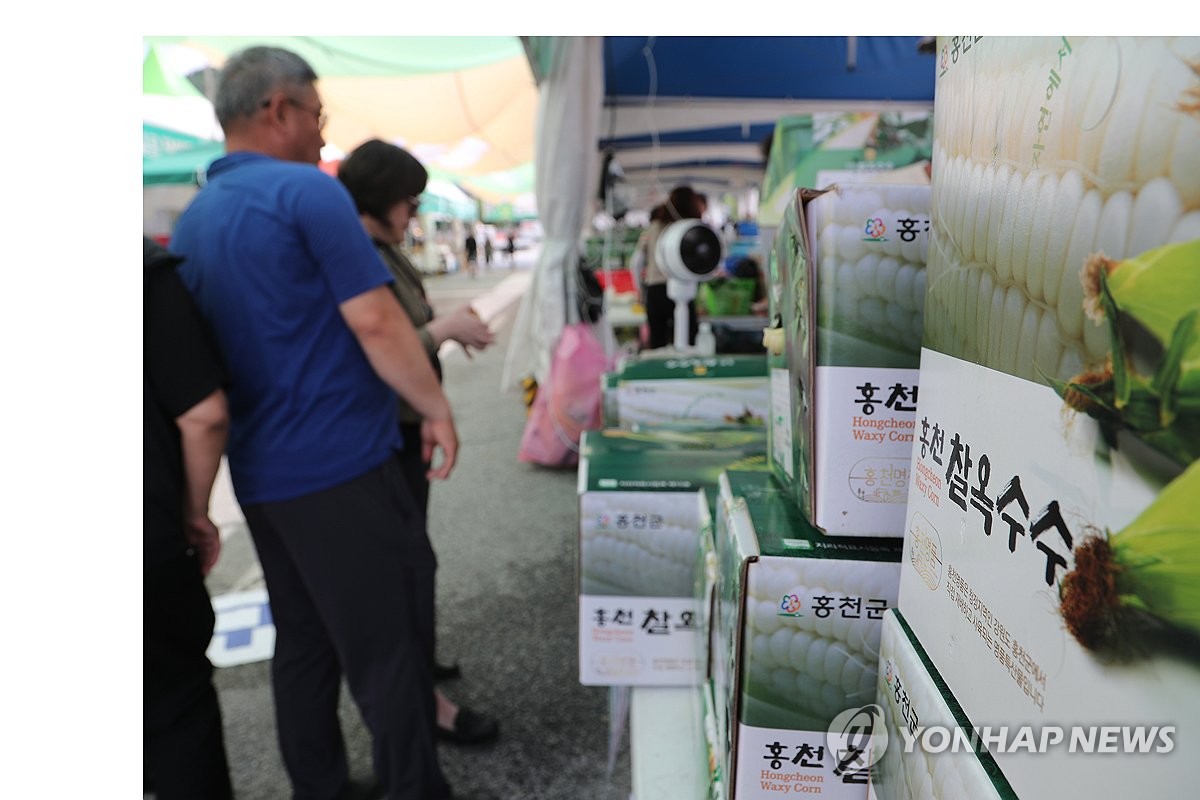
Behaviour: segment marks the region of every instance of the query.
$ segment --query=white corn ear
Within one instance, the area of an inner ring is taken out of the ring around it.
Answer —
[[[928,236],[924,228],[930,212],[928,191],[904,185],[880,184],[865,190],[857,184],[849,202],[842,202],[836,189],[811,200],[807,208],[812,237],[818,246],[820,276],[817,282],[822,324],[854,336],[885,342],[915,354],[920,351],[923,323],[925,262],[928,250]],[[888,229],[883,242],[866,241],[865,222],[877,218],[885,221]],[[918,223],[910,241],[903,240],[896,220],[913,218]]]
[[[1200,39],[1131,38],[1070,40],[1072,51],[1060,59],[1061,38],[987,38],[975,43],[973,51],[939,77],[932,172],[933,216],[925,338],[926,346],[1028,379],[1039,380],[1042,373],[1065,380],[1104,361],[1110,348],[1106,329],[1083,315],[1080,272],[1087,257],[1097,251],[1119,261],[1165,243],[1186,241],[1200,237],[1200,117],[1193,94],[1200,85]],[[1054,68],[1062,82],[1047,100],[1047,75]],[[1048,128],[1038,134],[1043,107],[1050,111]],[[980,93],[970,82],[987,79],[990,90]],[[982,97],[991,104],[983,108],[972,104]],[[987,70],[972,65],[986,58]]]
[[[828,721],[849,706],[871,702],[875,692],[875,673],[878,661],[879,623],[866,620],[866,598],[889,597],[871,569],[858,573],[843,562],[799,558],[759,562],[749,573],[747,592],[746,636],[751,652],[747,691],[752,696],[767,688],[778,707]],[[836,607],[829,615],[820,618],[812,611],[810,598],[818,596],[863,598],[862,620],[843,619]],[[805,615],[794,617],[779,615],[781,597],[793,592],[802,597]]]
[[[696,495],[690,492],[670,493],[613,493],[596,493],[581,521],[581,557],[584,593],[592,592],[638,596],[688,597],[693,593],[697,542]],[[635,514],[660,516],[661,524],[657,527],[618,527],[616,522],[621,516],[631,520]]]

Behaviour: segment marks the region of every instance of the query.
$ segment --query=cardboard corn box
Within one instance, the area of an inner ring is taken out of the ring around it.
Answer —
[[[790,487],[805,516],[830,536],[902,536],[916,408],[929,223],[929,186],[890,184],[843,184],[824,191],[798,190],[784,222],[776,253],[776,270],[783,285],[778,301],[786,366],[771,367],[771,455],[774,472]]]
[[[697,619],[694,592],[697,551],[703,531],[711,525],[710,498],[715,498],[716,478],[727,465],[765,469],[765,438],[762,429],[691,430],[678,428],[660,430],[644,428],[638,431],[619,429],[586,432],[582,438],[578,488],[580,515],[579,578],[580,682],[586,685],[697,685],[696,642]]]
[[[637,424],[703,424],[711,427],[734,426],[750,426],[765,427],[769,398],[766,361],[763,355],[719,355],[708,357],[682,356],[640,357],[627,360],[613,376],[605,380],[605,408],[615,424],[626,427]]]
[[[721,743],[718,772],[735,800],[781,797],[799,792],[826,798],[866,798],[866,770],[841,770],[827,740],[827,730],[841,712],[874,702],[879,636],[883,613],[896,602],[900,540],[824,536],[806,522],[771,474],[729,471],[721,475],[715,536],[716,570],[710,668],[717,735]]]
[[[885,614],[880,643],[877,698],[886,735],[876,738],[877,752],[872,759],[871,787],[878,800],[889,800],[970,798],[974,800],[1012,800],[1016,797],[975,730],[899,612],[892,608]]]
[[[1140,447],[1129,439],[1113,450],[1095,421],[1064,411],[1062,401],[1047,387],[927,350],[922,363],[921,440],[913,453],[913,484],[901,577],[900,608],[935,665],[973,722],[994,728],[1061,731],[1066,743],[1036,753],[1005,747],[993,755],[1021,798],[1051,798],[1076,785],[1126,796],[1141,792],[1157,797],[1200,775],[1195,756],[1157,737],[1200,731],[1200,671],[1193,629],[1174,621],[1198,618],[1191,567],[1197,563],[1196,498],[1200,497],[1199,464],[1163,485],[1165,478],[1138,461]],[[1114,728],[1119,736],[1151,736],[1147,750],[1094,749],[1101,728]],[[1072,746],[1073,730],[1090,739]]]
[[[1008,733],[989,750],[1017,794],[1024,799],[1070,796],[1170,796],[1200,783],[1196,738],[1200,729],[1200,544],[1196,498],[1200,496],[1200,434],[1195,371],[1200,355],[1200,169],[1200,127],[1195,110],[1200,38],[939,38],[933,181],[933,218],[925,334],[899,609],[972,723]]]

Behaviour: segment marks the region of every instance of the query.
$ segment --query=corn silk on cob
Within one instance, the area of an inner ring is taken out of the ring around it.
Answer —
[[[1097,419],[1111,444],[1116,444],[1116,433],[1125,429],[1183,466],[1200,457],[1200,238],[1189,242],[1156,248],[1132,259],[1116,262],[1098,255],[1088,260],[1084,273],[1086,306],[1089,317],[1105,324],[1110,334],[1111,357],[1104,367],[1064,381],[1049,380],[1068,405]]]
[[[697,548],[698,504],[695,492],[598,492],[585,496],[581,522],[582,593],[592,595],[626,595],[652,597],[691,597],[694,591],[694,574]]]
[[[1060,581],[1060,608],[1068,629],[1084,647],[1118,661],[1166,648],[1200,659],[1200,513],[1200,460],[1160,491],[1155,501],[1127,526],[1116,532],[1092,531],[1074,550],[1075,568]]]
[[[1011,789],[992,762],[990,777],[977,755],[964,747],[950,747],[939,753],[926,752],[919,744],[906,753],[906,739],[900,728],[907,727],[909,736],[919,736],[921,727],[940,727],[953,732],[958,726],[955,714],[963,713],[952,697],[947,700],[944,684],[931,673],[932,665],[916,651],[911,633],[902,626],[898,612],[889,609],[882,627],[877,692],[887,734],[886,748],[874,767],[872,782],[878,800],[908,800],[915,798],[934,800],[978,800],[1001,797],[991,775],[1011,797]],[[968,727],[962,734],[968,742],[972,733]]]
[[[1121,262],[1161,245],[1200,239],[1200,38],[1088,38],[984,38],[939,73],[933,168],[933,222],[928,271],[925,346],[1029,380],[1066,379],[1106,367],[1110,356],[1109,330],[1086,316],[1081,270],[1094,255]],[[984,94],[974,90],[984,80],[990,87]],[[978,97],[988,97],[991,107],[981,108]],[[984,57],[989,69],[972,67]]]
[[[836,608],[825,617],[815,614],[812,597],[895,598],[895,576],[881,570],[865,569],[859,574],[844,561],[797,558],[761,560],[748,574],[745,639],[749,650],[742,721],[755,726],[823,730],[836,715],[852,706],[874,702],[880,628],[878,621],[868,619],[865,609],[860,620],[841,617]]]
[[[817,251],[817,288],[818,364],[827,365],[917,367],[923,332],[923,312],[926,284],[925,265],[928,254],[930,197],[928,187],[880,184],[870,186],[846,184],[856,191],[844,193],[839,185],[812,200],[807,206],[810,234]],[[793,281],[805,280],[798,269],[792,275]],[[802,321],[808,310],[797,308],[797,317]],[[792,294],[798,299],[807,293],[797,289]],[[806,333],[798,331],[802,341]]]

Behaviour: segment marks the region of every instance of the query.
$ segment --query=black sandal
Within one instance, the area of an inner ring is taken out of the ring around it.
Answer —
[[[444,665],[435,661],[433,668],[433,677],[434,683],[461,677],[461,670],[458,664]]]
[[[456,744],[465,745],[481,744],[497,738],[499,734],[499,725],[497,721],[484,715],[479,714],[464,706],[460,706],[453,723],[453,728],[449,729],[437,726],[437,738]]]

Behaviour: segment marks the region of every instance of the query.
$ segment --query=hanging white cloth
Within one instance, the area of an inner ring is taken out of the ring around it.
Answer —
[[[543,246],[528,289],[518,311],[501,381],[503,389],[516,388],[524,377],[531,375],[541,384],[548,376],[552,350],[566,323],[578,321],[575,297],[582,227],[590,215],[592,197],[598,187],[600,160],[597,145],[603,97],[602,37],[529,37],[525,40],[539,83],[535,179],[537,204],[544,233]]]

